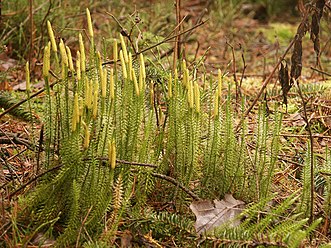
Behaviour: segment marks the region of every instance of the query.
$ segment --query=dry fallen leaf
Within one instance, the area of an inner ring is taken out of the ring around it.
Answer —
[[[216,200],[212,201],[208,200],[204,200],[192,202],[190,206],[191,209],[196,216],[197,219],[195,225],[196,232],[200,235],[200,234],[215,228],[225,223],[229,223],[233,227],[240,225],[240,220],[234,218],[239,215],[242,211],[244,207],[245,203],[243,201],[237,200],[230,194],[225,194],[224,199],[220,200],[222,201]]]
[[[18,84],[13,87],[13,90],[24,91],[26,90],[26,81],[21,82],[23,83]]]
[[[14,67],[18,65],[18,61],[8,57],[5,53],[0,53],[0,72],[4,72],[9,70],[9,69]]]
[[[290,114],[289,117],[289,125],[292,126],[305,126],[306,124],[306,123],[304,119],[301,115],[300,113],[296,113],[294,114]]]

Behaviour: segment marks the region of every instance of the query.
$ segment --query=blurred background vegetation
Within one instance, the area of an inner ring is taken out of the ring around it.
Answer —
[[[115,21],[109,16],[105,15],[106,11],[119,18],[121,23],[126,24],[133,22],[137,14],[144,22],[143,28],[149,27],[148,31],[157,35],[162,35],[162,31],[167,31],[167,24],[173,23],[175,19],[174,5],[174,1],[170,0],[166,1],[155,0],[143,1],[101,1],[53,0],[48,1],[38,0],[31,1],[21,0],[2,1],[0,25],[0,43],[2,52],[6,52],[11,57],[17,59],[40,58],[40,51],[47,39],[46,21],[50,20],[56,32],[56,36],[64,38],[69,46],[73,41],[72,34],[77,31],[77,27],[84,26],[84,13],[86,6],[90,8],[95,20],[95,28],[101,32],[103,37],[112,37],[113,33],[118,31],[119,27]],[[266,21],[277,19],[280,21],[289,21],[283,16],[292,17],[298,15],[296,8],[297,0],[280,0],[276,1],[270,0],[200,0],[196,1],[182,1],[183,7],[188,6],[203,6],[207,6],[212,15],[212,21],[219,23],[225,26],[230,25],[234,18],[239,18],[245,16],[249,16],[259,20]],[[132,13],[131,20],[127,17],[128,13]]]

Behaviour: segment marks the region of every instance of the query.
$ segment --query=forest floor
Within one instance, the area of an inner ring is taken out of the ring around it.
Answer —
[[[217,78],[218,68],[227,75],[228,79],[238,86],[237,90],[238,98],[245,96],[247,101],[245,106],[246,110],[257,97],[263,83],[271,74],[279,59],[284,53],[295,35],[301,20],[300,15],[293,17],[289,14],[285,21],[283,17],[267,17],[262,20],[254,19],[254,7],[249,14],[243,14],[240,9],[228,17],[212,10],[212,6],[206,6],[200,1],[188,1],[182,5],[181,16],[188,16],[181,26],[181,30],[185,30],[204,21],[202,25],[193,29],[187,36],[183,35],[181,47],[189,66],[193,69],[200,63],[204,63],[204,70]],[[29,113],[29,107],[26,103],[15,116],[7,114],[0,119],[0,190],[1,194],[0,205],[1,212],[0,233],[9,232],[5,225],[10,219],[14,219],[18,210],[17,200],[36,185],[30,180],[40,173],[40,164],[35,147],[38,143],[42,127],[42,108],[43,94],[39,94],[32,103],[33,119],[25,118],[24,114]],[[249,127],[251,136],[256,123],[255,117],[258,104],[266,104],[272,113],[275,105],[282,104],[284,113],[281,140],[283,147],[280,152],[279,159],[283,165],[284,170],[278,172],[274,178],[274,191],[278,191],[280,198],[285,198],[301,186],[298,180],[298,174],[302,168],[302,161],[309,139],[309,134],[303,111],[302,100],[294,86],[289,92],[287,107],[283,103],[284,97],[280,90],[281,86],[278,80],[278,69],[276,69],[265,91],[256,105],[248,115]],[[324,160],[326,148],[331,146],[331,81],[328,72],[331,58],[330,27],[324,23],[321,27],[321,46],[320,65],[316,66],[316,56],[313,45],[307,33],[303,40],[303,70],[299,81],[306,100],[307,115],[311,128],[314,141],[314,151],[320,160]],[[6,101],[13,98],[14,103],[26,97],[25,73],[23,60],[13,55],[14,44],[9,44],[0,54],[0,93],[5,97],[0,104],[0,113],[8,107]],[[157,18],[157,9],[152,3],[149,7],[137,4],[136,11],[131,16],[132,20],[141,11],[142,23],[136,23],[150,45],[168,36],[176,25],[174,8],[171,13]],[[29,59],[33,65],[33,94],[44,87],[41,72],[41,56],[33,57]],[[97,36],[109,36],[103,28],[105,15],[102,8],[92,11]],[[114,14],[120,23],[128,29],[135,26],[125,19],[128,15],[124,5],[120,12]],[[162,44],[158,49],[152,50],[152,56],[166,52],[173,47],[173,43]],[[164,67],[171,67],[173,53],[163,57]],[[112,23],[115,32],[121,29],[109,15],[106,22]],[[284,57],[290,67],[291,51]],[[324,192],[318,192],[317,201],[322,201]],[[320,214],[321,203],[316,203],[316,214]],[[67,43],[75,44],[68,36]],[[135,31],[133,34],[138,37],[140,33]],[[41,54],[37,49],[33,55]],[[240,108],[240,103],[238,99],[238,113]],[[328,232],[324,229],[325,239]]]

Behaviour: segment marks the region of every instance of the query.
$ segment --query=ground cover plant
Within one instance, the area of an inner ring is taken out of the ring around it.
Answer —
[[[7,94],[2,94],[1,146],[1,245],[11,247],[174,247],[213,246],[236,247],[307,247],[328,246],[330,238],[330,168],[328,98],[330,87],[326,78],[321,84],[305,79],[308,65],[313,67],[313,80],[330,76],[322,67],[329,60],[328,41],[320,48],[324,40],[320,30],[325,30],[330,6],[328,2],[317,0],[305,5],[299,0],[298,11],[301,15],[291,38],[283,31],[283,44],[269,48],[259,47],[251,53],[249,61],[243,43],[238,49],[230,39],[223,43],[225,63],[214,68],[220,58],[219,54],[208,55],[208,49],[199,49],[200,44],[197,38],[190,40],[194,33],[208,25],[204,11],[193,14],[196,6],[211,8],[224,7],[223,3],[211,2],[182,5],[177,0],[174,15],[163,15],[171,20],[175,14],[173,29],[161,23],[162,17],[151,26],[157,34],[143,30],[145,15],[139,15],[139,5],[123,20],[113,12],[105,11],[98,15],[101,4],[80,9],[82,28],[70,31],[70,36],[64,40],[56,31],[53,22],[44,17],[40,67],[31,59],[25,65],[25,100],[20,101]],[[116,23],[116,29],[102,39],[102,31],[111,29],[105,23],[101,29],[98,25],[99,17],[107,16]],[[20,123],[28,123],[26,128],[18,126],[16,133],[25,130],[23,137],[8,130],[16,120],[13,116],[21,117]],[[30,78],[37,75],[44,83],[40,90],[34,90]],[[230,1],[226,7],[239,9],[242,3]],[[304,53],[306,47],[314,53],[312,63]],[[263,71],[262,75],[247,76],[255,71]],[[254,14],[254,8],[268,3],[261,2],[248,12]],[[115,3],[116,7],[128,7],[126,3]],[[210,18],[219,18],[219,13],[212,13]],[[65,18],[55,25],[65,26]],[[273,14],[269,4],[266,15]],[[266,32],[267,27],[261,26],[259,32]],[[191,17],[182,17],[189,9]],[[23,160],[25,166],[16,166]]]

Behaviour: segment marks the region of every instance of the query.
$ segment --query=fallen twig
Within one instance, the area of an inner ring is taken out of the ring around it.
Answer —
[[[162,174],[156,173],[151,173],[151,175],[158,178],[163,179],[173,184],[181,189],[189,195],[195,200],[197,201],[200,200],[199,196],[198,196],[190,190],[181,184],[180,182],[173,178]]]
[[[187,188],[174,178],[161,174],[153,172],[150,174],[154,177],[156,177],[167,181],[180,188],[195,200],[200,200],[199,196],[198,196],[190,190]],[[59,165],[54,167],[39,174],[22,185],[20,187],[10,194],[8,198],[10,199],[20,191],[39,178],[45,175],[50,172],[60,169],[64,165]],[[124,160],[116,160],[117,164],[118,163],[133,165],[142,166],[155,168],[159,167],[157,165],[144,163],[126,161]],[[108,160],[108,158],[102,158],[104,157],[98,159],[102,160]]]
[[[313,67],[310,67],[311,70],[312,68],[312,70],[317,72],[331,77],[331,74],[318,69]]]
[[[30,148],[31,147],[27,140],[20,139],[16,137],[12,137],[14,138],[0,138],[0,144],[14,144],[12,143],[16,144],[23,145]]]
[[[157,168],[158,166],[154,164],[145,163],[133,162],[128,161],[124,160],[118,160],[117,158],[116,163],[126,164],[129,165],[133,165],[145,167]],[[107,161],[110,159],[107,157],[101,157],[96,159],[99,159],[97,160]],[[83,159],[84,161],[89,160],[91,159],[88,158]]]
[[[50,172],[60,169],[62,166],[63,165],[60,165],[53,167],[39,174],[31,179],[27,182],[20,186],[20,187],[10,194],[8,198],[10,199],[20,191],[26,187],[30,184],[35,181],[39,178],[49,173]]]
[[[311,136],[308,134],[309,135],[305,134],[295,134],[283,133],[278,134],[281,136],[288,137],[306,138],[308,138]],[[312,137],[315,138],[320,138],[331,139],[331,136],[329,135],[316,134],[312,134]]]
[[[1,137],[0,140],[0,144],[14,144],[12,143],[19,145],[23,145],[25,146],[30,150],[34,151],[36,147],[27,140],[19,138],[15,136],[14,137],[6,138]]]

